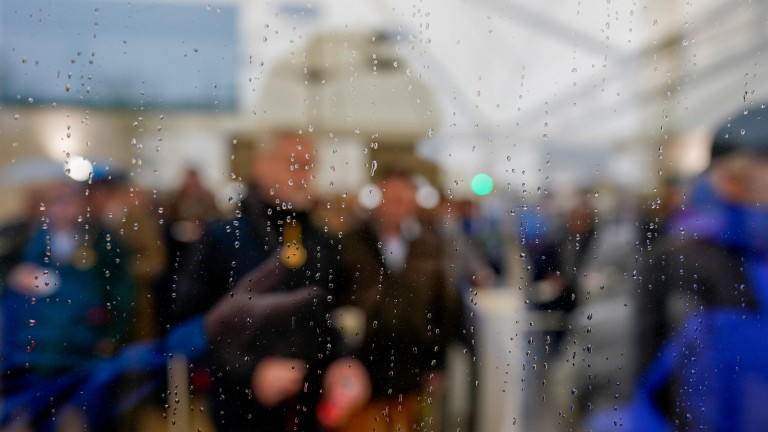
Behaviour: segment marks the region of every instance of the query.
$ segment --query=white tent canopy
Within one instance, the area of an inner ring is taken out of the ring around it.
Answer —
[[[415,142],[420,153],[435,161],[445,171],[449,186],[461,189],[475,172],[486,171],[511,188],[534,190],[548,182],[566,185],[606,180],[642,188],[652,183],[661,167],[667,172],[684,168],[689,172],[705,163],[708,134],[729,114],[761,102],[767,96],[766,63],[761,57],[767,42],[768,1],[736,2],[723,0],[622,2],[614,0],[595,2],[496,0],[444,0],[274,1],[224,0],[212,3],[199,0],[147,0],[101,7],[85,0],[71,5],[8,3],[6,22],[23,21],[17,38],[7,44],[8,62],[28,81],[39,82],[32,73],[56,74],[70,67],[69,52],[95,58],[93,67],[82,59],[76,63],[73,92],[65,91],[66,74],[50,81],[56,97],[74,98],[79,83],[90,86],[90,69],[94,71],[94,93],[107,98],[138,87],[114,85],[108,54],[123,62],[141,57],[146,39],[139,29],[156,8],[168,16],[178,4],[197,22],[172,28],[201,35],[194,45],[184,35],[166,34],[161,58],[185,60],[171,64],[171,76],[188,73],[191,79],[150,87],[139,108],[161,105],[159,88],[172,87],[176,94],[215,98],[218,90],[209,83],[228,79],[227,94],[237,95],[237,112],[164,112],[163,129],[136,130],[131,110],[122,113],[130,122],[103,110],[81,115],[101,121],[76,123],[62,110],[36,110],[38,102],[26,104],[18,121],[7,108],[0,124],[5,140],[22,143],[6,158],[35,153],[30,142],[56,158],[65,153],[143,161],[137,168],[150,184],[170,185],[188,158],[213,166],[208,177],[222,181],[230,156],[228,147],[232,133],[293,121],[323,134],[343,155],[359,157],[361,142],[380,141],[382,145]],[[63,58],[45,44],[29,44],[36,31],[47,28],[50,37],[72,17],[100,21],[97,39],[72,37]],[[349,157],[338,179],[364,175],[371,170]],[[109,142],[118,129],[135,148],[95,145]],[[164,152],[140,152],[139,143],[166,150],[168,154],[190,155],[175,161],[164,160]],[[154,71],[170,69],[162,63],[131,61]],[[35,10],[31,16],[14,14],[25,7]],[[221,7],[220,20],[209,19]],[[31,49],[40,50],[40,66]],[[92,40],[102,41],[98,48],[89,46]]]
[[[313,1],[305,4],[288,1],[243,3],[243,46],[252,62],[244,74],[257,77],[278,56],[291,52],[302,56],[302,45],[317,34],[367,29],[398,37],[398,54],[436,88],[446,112],[445,125],[454,124],[455,133],[476,135],[478,127],[485,134],[513,133],[522,140],[540,140],[549,129],[548,138],[575,142],[593,142],[647,134],[647,122],[679,124],[682,129],[707,125],[744,104],[744,95],[751,99],[765,95],[766,87],[758,77],[765,68],[759,54],[768,41],[765,25],[768,3],[756,2],[749,5],[712,0],[689,4],[656,0],[632,4],[608,1],[595,6],[563,1],[540,3],[489,0],[476,2],[442,1],[368,1],[354,2]],[[598,128],[582,127],[597,115],[606,123]]]
[[[473,2],[427,0],[416,2],[371,0],[355,2],[316,1],[305,3],[290,1],[240,3],[244,54],[251,60],[242,72],[248,87],[243,94],[254,95],[243,102],[243,112],[250,112],[260,103],[258,97],[270,68],[287,56],[299,61],[307,55],[306,44],[317,36],[365,30],[388,36],[396,48],[396,56],[418,77],[432,88],[440,118],[432,133],[424,135],[424,149],[445,165],[478,166],[503,174],[507,155],[527,166],[542,166],[550,153],[578,149],[593,161],[595,154],[619,147],[631,156],[655,157],[661,146],[689,133],[712,130],[728,114],[762,100],[768,93],[768,81],[761,78],[768,67],[759,57],[768,40],[765,28],[768,2],[741,3],[712,0],[691,3],[656,0],[635,3],[611,1],[587,4],[566,1],[536,2],[488,0]],[[625,167],[632,163],[615,162]]]

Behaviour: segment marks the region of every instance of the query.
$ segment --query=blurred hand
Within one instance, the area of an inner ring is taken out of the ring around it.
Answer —
[[[55,293],[59,288],[59,284],[60,280],[57,274],[53,273],[48,269],[32,263],[23,263],[16,266],[10,273],[8,277],[9,287],[20,294],[30,296],[44,297]]]
[[[306,373],[306,363],[302,360],[280,357],[266,357],[257,363],[256,367],[252,375],[251,384],[254,395],[259,403],[267,407],[272,407],[298,394],[301,390],[303,386]]]
[[[350,357],[345,357],[333,362],[325,372],[323,384],[323,398],[318,409],[318,419],[324,428],[332,430],[344,425],[344,424],[356,410],[363,406],[371,397],[371,385],[368,373],[364,365],[359,361]]]
[[[439,395],[443,393],[446,384],[445,381],[446,379],[444,371],[428,371],[422,375],[422,392],[426,394],[430,397],[433,393]]]
[[[549,275],[534,284],[533,297],[533,301],[537,303],[546,303],[554,300],[563,293],[566,287],[566,282],[563,277],[556,275]]]
[[[487,267],[483,267],[476,272],[472,277],[471,281],[473,286],[480,288],[491,287],[495,285],[496,281],[496,274],[491,268]]]

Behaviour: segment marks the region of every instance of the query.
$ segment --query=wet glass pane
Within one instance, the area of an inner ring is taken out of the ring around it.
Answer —
[[[0,429],[16,431],[124,430],[289,431],[463,431],[766,430],[768,419],[760,403],[768,394],[767,274],[768,130],[766,122],[765,2],[643,0],[637,2],[409,1],[89,1],[46,2],[6,0],[0,4],[0,253]]]

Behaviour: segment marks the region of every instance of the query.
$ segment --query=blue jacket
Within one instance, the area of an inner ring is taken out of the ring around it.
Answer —
[[[768,211],[762,207],[742,206],[722,201],[705,176],[693,184],[686,210],[672,220],[667,238],[647,260],[648,265],[641,287],[639,324],[645,367],[632,402],[616,410],[595,415],[588,426],[593,431],[661,431],[694,430],[723,431],[768,431],[768,411],[764,408],[768,395]]]
[[[129,409],[163,384],[169,356],[182,354],[191,362],[201,359],[210,349],[205,335],[202,316],[196,316],[176,326],[161,340],[132,343],[122,349],[112,358],[92,361],[77,369],[45,377],[25,375],[4,382],[4,393],[0,411],[0,430],[10,424],[19,416],[29,419],[36,430],[53,430],[51,411],[64,407],[79,407],[88,419],[89,431],[109,431],[109,420],[122,411]],[[113,388],[118,379],[133,372],[139,372],[150,378],[130,393],[116,393]]]
[[[47,230],[39,229],[32,237],[25,249],[22,261],[36,264],[55,275],[58,282],[49,296],[33,297],[21,294],[13,289],[4,290],[0,304],[2,311],[2,371],[13,372],[21,369],[34,374],[47,374],[73,370],[99,358],[97,345],[103,341],[116,346],[124,339],[131,320],[129,315],[132,303],[132,289],[123,247],[106,232],[93,228],[88,236],[81,234],[82,239],[71,259],[59,261],[48,252]]]

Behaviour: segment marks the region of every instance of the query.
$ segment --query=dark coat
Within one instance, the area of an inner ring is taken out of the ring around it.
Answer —
[[[295,322],[308,324],[298,325],[288,331],[271,331],[250,340],[259,347],[249,347],[248,353],[237,350],[218,350],[212,359],[214,381],[211,396],[217,426],[229,431],[258,429],[263,431],[282,430],[298,416],[301,430],[313,430],[315,426],[314,408],[319,397],[319,372],[336,353],[334,333],[324,318],[331,306],[330,302],[322,302],[310,311],[304,310]],[[302,243],[307,252],[306,263],[298,268],[290,269],[274,290],[288,292],[312,285],[327,291],[331,297],[343,280],[338,261],[338,246],[319,228],[312,224],[308,214],[284,209],[269,208],[252,195],[242,202],[240,217],[231,220],[215,222],[208,226],[202,239],[187,259],[173,290],[172,312],[173,321],[177,322],[206,311],[219,299],[230,292],[239,279],[270,256],[283,245],[283,228],[289,224],[300,226]],[[309,385],[298,401],[292,400],[273,408],[261,407],[250,395],[250,379],[257,357],[251,353],[300,358],[311,363],[308,375]],[[313,340],[312,344],[291,342]],[[248,332],[247,326],[243,326],[243,332]]]
[[[384,263],[377,236],[371,227],[366,225],[360,229],[346,234],[342,238],[342,255],[345,268],[351,279],[349,290],[342,302],[362,308],[366,314],[366,325],[364,339],[359,351],[360,360],[366,365],[371,376],[374,396],[405,394],[418,391],[424,372],[440,369],[443,365],[447,343],[456,337],[461,324],[460,300],[456,289],[448,284],[443,263],[444,255],[439,237],[425,229],[411,241],[404,268],[398,271],[388,270]]]

